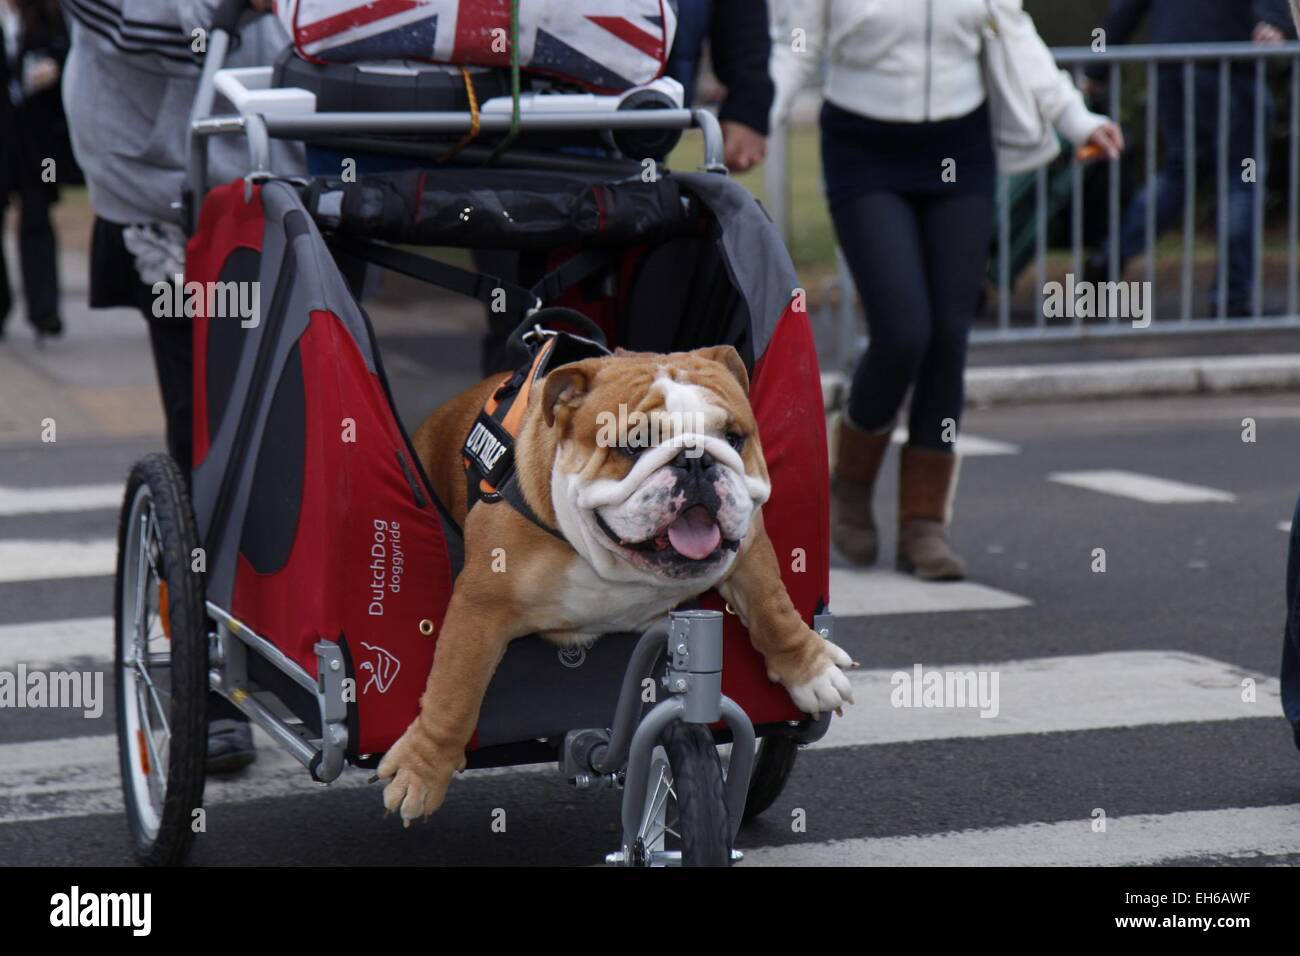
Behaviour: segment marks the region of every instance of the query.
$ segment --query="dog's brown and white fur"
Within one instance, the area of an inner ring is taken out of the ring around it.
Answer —
[[[785,686],[797,706],[809,714],[835,710],[853,698],[844,668],[852,665],[848,655],[809,628],[789,600],[760,509],[771,488],[748,395],[748,375],[736,350],[726,346],[670,355],[624,352],[559,367],[531,390],[514,448],[519,487],[540,520],[561,531],[568,544],[538,527],[506,503],[482,504],[467,511],[466,479],[458,449],[500,378],[489,379],[434,411],[412,438],[438,495],[464,530],[465,556],[437,642],[435,657],[418,716],[380,763],[385,806],[409,823],[438,809],[453,773],[461,768],[489,682],[511,639],[538,632],[559,643],[587,642],[602,633],[642,629],[677,605],[716,586],[748,628],[754,646],[765,658],[769,677]],[[651,448],[627,448],[607,441],[609,416],[620,416],[620,405],[657,421],[661,441]]]

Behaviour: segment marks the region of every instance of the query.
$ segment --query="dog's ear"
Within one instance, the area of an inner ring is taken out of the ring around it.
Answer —
[[[583,363],[560,366],[546,376],[542,397],[542,411],[546,425],[550,427],[554,425],[559,410],[563,408],[576,408],[581,402],[588,390],[593,370],[585,367]]]
[[[698,354],[707,359],[720,363],[729,371],[739,384],[743,392],[748,396],[750,383],[748,373],[743,360],[737,350],[729,345],[722,345],[698,350]]]

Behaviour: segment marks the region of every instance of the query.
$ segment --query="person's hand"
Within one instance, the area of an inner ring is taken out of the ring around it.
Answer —
[[[731,172],[745,172],[763,161],[766,151],[766,138],[755,130],[741,123],[733,121],[725,121],[721,124],[724,141],[724,162]]]
[[[262,12],[272,12],[273,8],[274,0],[250,0],[250,5],[255,11]]]
[[[1268,45],[1284,43],[1286,38],[1283,31],[1271,23],[1261,21],[1254,27],[1253,37],[1255,43]]]
[[[60,68],[58,62],[52,58],[46,57],[35,62],[24,71],[23,84],[24,92],[29,95],[38,93],[57,85],[60,74]]]
[[[1125,142],[1123,133],[1119,125],[1112,121],[1108,121],[1096,129],[1087,142],[1086,146],[1098,151],[1107,159],[1112,160],[1119,159],[1125,148]]]

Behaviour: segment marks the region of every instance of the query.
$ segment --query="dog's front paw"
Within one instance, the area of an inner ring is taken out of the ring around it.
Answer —
[[[383,758],[378,768],[377,779],[388,781],[382,794],[387,812],[400,812],[404,827],[413,821],[429,816],[441,806],[453,773],[464,765],[464,754],[450,755],[443,753],[431,736],[421,727],[417,718]]]
[[[851,683],[843,669],[857,666],[843,649],[810,631],[816,642],[809,653],[804,653],[798,667],[784,671],[769,672],[769,677],[782,683],[799,709],[814,716],[827,712],[838,711],[846,704],[854,703]]]

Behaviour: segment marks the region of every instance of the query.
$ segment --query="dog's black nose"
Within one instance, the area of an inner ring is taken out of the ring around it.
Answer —
[[[681,451],[672,462],[672,467],[680,469],[690,474],[703,474],[709,471],[716,463],[712,456],[700,448],[695,448]]]

